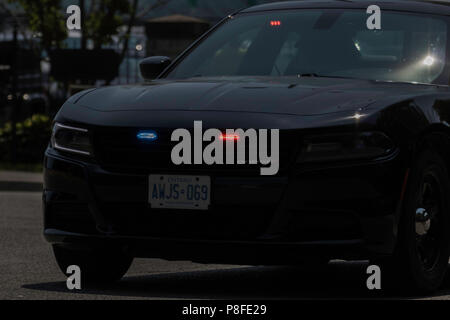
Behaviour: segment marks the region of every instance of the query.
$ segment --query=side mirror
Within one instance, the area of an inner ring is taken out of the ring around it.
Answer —
[[[140,69],[142,77],[146,80],[151,80],[157,78],[157,76],[161,74],[171,63],[172,62],[170,58],[165,56],[152,56],[154,57],[150,57],[143,59],[140,63]]]

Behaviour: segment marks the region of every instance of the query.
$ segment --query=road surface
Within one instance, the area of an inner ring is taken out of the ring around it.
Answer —
[[[66,287],[65,277],[59,270],[53,258],[50,247],[44,240],[42,235],[41,196],[40,192],[0,191],[0,299],[217,299],[305,299],[318,298],[322,299],[349,298],[400,298],[384,291],[370,292],[366,287],[366,272],[367,264],[363,262],[333,262],[324,269],[309,270],[305,268],[282,267],[261,267],[204,265],[187,262],[168,262],[161,260],[137,259],[123,280],[109,287],[84,288],[80,291],[69,291]],[[400,297],[404,298],[450,299],[450,280],[446,286],[432,297]]]

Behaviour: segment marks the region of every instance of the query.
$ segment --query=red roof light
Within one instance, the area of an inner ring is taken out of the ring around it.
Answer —
[[[281,26],[281,21],[277,20],[272,20],[274,21],[270,21],[270,25],[274,27],[279,26]]]

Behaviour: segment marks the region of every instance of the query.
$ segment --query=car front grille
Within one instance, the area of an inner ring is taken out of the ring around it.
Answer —
[[[253,240],[265,233],[273,216],[275,206],[253,207],[212,206],[209,211],[202,211],[180,210],[172,209],[150,209],[148,205],[131,203],[119,204],[102,204],[100,208],[104,216],[118,234],[125,235],[157,237],[166,238],[216,240]]]
[[[135,173],[147,173],[163,171],[177,173],[179,172],[188,173],[228,174],[232,173],[236,175],[259,175],[261,164],[208,165],[204,164],[200,165],[174,165],[171,159],[171,150],[178,143],[171,141],[172,130],[168,129],[155,129],[159,136],[157,142],[142,142],[138,140],[136,136],[139,130],[135,128],[103,128],[95,130],[95,152],[97,161],[106,169],[114,172]],[[289,167],[296,153],[299,141],[294,133],[280,131],[280,164],[279,175],[285,172]],[[245,150],[248,156],[248,144]],[[224,146],[224,157],[226,153]],[[208,145],[207,141],[204,146]]]

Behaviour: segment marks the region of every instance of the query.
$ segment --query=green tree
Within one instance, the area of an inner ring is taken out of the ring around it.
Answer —
[[[167,4],[170,0],[155,0],[143,8],[139,8],[140,0],[78,0],[73,3],[80,5],[82,12],[82,41],[84,45],[88,39],[92,40],[95,48],[101,48],[102,45],[111,44],[113,35],[120,35],[123,42],[123,48],[122,57],[124,56],[128,47],[128,40],[136,20],[145,15],[152,10],[156,9]],[[18,3],[24,10],[30,30],[40,36],[42,48],[48,50],[52,48],[60,48],[63,42],[67,37],[66,20],[67,18],[65,10],[67,9],[62,7],[61,0],[42,0],[38,1],[22,0],[7,0],[11,3]],[[126,26],[124,34],[119,34],[119,27]]]
[[[98,1],[92,0],[89,11],[84,14],[85,18],[82,29],[85,29],[84,36],[87,38],[92,40],[95,48],[101,48],[102,45],[111,43],[112,39],[112,36],[118,34],[118,28],[124,24],[124,16],[129,15],[134,13],[130,4],[130,1],[126,0],[102,0]],[[133,2],[137,2],[137,0],[133,0]]]
[[[119,35],[122,42],[122,51],[120,56],[122,62],[128,49],[128,41],[130,37],[132,28],[135,24],[136,20],[146,15],[151,11],[168,4],[169,0],[155,0],[143,8],[139,8],[140,0],[91,0],[89,8],[84,14],[85,18],[82,21],[82,32],[84,40],[91,39],[95,48],[101,48],[102,45],[106,45],[112,43],[112,37]],[[118,28],[125,25],[125,32],[120,34]],[[83,2],[82,7],[87,8],[84,4],[84,0],[80,0]]]
[[[54,47],[59,48],[67,37],[67,34],[65,12],[61,6],[60,0],[42,0],[38,1],[20,0],[9,0],[10,3],[19,3],[24,10],[30,30],[39,36],[41,40],[41,48],[47,50],[47,52]]]

